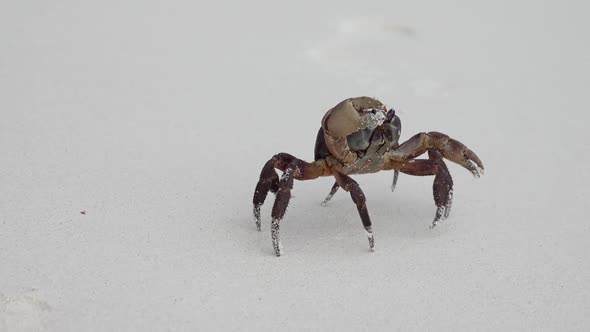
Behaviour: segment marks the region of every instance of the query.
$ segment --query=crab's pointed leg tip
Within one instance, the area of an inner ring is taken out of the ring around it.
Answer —
[[[260,231],[262,230],[261,225],[261,221],[259,216],[257,217],[254,218],[254,219],[257,231],[261,232]]]
[[[369,247],[370,251],[374,251],[374,238],[371,227],[367,227],[366,230],[368,241],[369,243]]]
[[[321,204],[322,207],[326,207],[328,203],[327,201],[323,201]]]
[[[261,230],[260,206],[256,206],[256,204],[253,209],[253,213],[255,224],[257,228],[258,231],[262,231]]]
[[[441,220],[443,220],[442,216],[441,218],[438,219],[433,221],[431,225],[430,224],[429,229],[433,229],[439,224]]]

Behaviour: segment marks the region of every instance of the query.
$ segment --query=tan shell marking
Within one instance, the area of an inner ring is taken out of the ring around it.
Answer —
[[[356,152],[352,151],[349,146],[347,140],[347,136],[361,129],[360,122],[360,114],[364,109],[375,108],[384,109],[384,105],[378,100],[368,97],[358,97],[346,99],[329,110],[322,119],[322,127],[324,131],[324,136],[327,148],[333,156],[346,164],[355,162],[359,157]]]

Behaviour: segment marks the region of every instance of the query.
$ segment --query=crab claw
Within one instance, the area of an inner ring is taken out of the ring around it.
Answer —
[[[485,174],[485,170],[483,165],[481,161],[475,153],[469,149],[466,149],[464,153],[466,161],[465,162],[465,167],[472,173],[475,178],[478,178]]]
[[[462,143],[442,133],[433,131],[426,133],[425,132],[417,134],[394,150],[390,150],[390,155],[393,159],[404,160],[413,159],[425,152],[431,150],[436,150],[440,152],[444,158],[456,163],[462,166],[471,172],[475,177],[479,177],[484,174],[484,168],[483,164],[476,154]]]

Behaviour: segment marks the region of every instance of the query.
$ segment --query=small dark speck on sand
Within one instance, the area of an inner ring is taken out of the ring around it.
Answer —
[[[86,211],[82,211],[80,212],[82,215],[86,215]]]

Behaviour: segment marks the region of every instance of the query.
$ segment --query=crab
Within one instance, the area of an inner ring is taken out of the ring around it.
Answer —
[[[401,121],[393,109],[389,109],[377,99],[365,96],[346,99],[327,111],[323,118],[317,135],[313,162],[306,162],[287,153],[278,153],[268,160],[262,168],[253,197],[253,213],[257,229],[261,232],[261,208],[269,192],[274,193],[276,197],[272,208],[271,235],[274,252],[279,257],[283,253],[279,235],[279,225],[284,216],[291,197],[294,180],[310,180],[333,175],[335,183],[322,205],[326,205],[339,188],[349,192],[356,206],[369,242],[369,249],[373,251],[375,245],[372,224],[368,211],[365,196],[358,183],[350,175],[374,173],[384,170],[394,170],[392,189],[395,188],[399,172],[416,176],[434,176],[433,193],[436,210],[430,229],[449,216],[451,209],[453,194],[453,180],[443,159],[447,159],[464,167],[477,178],[484,174],[484,166],[476,154],[462,143],[442,133],[433,131],[418,133],[402,144],[398,143],[401,132]],[[415,159],[425,153],[429,156],[425,159]],[[280,178],[276,170],[284,172]]]

